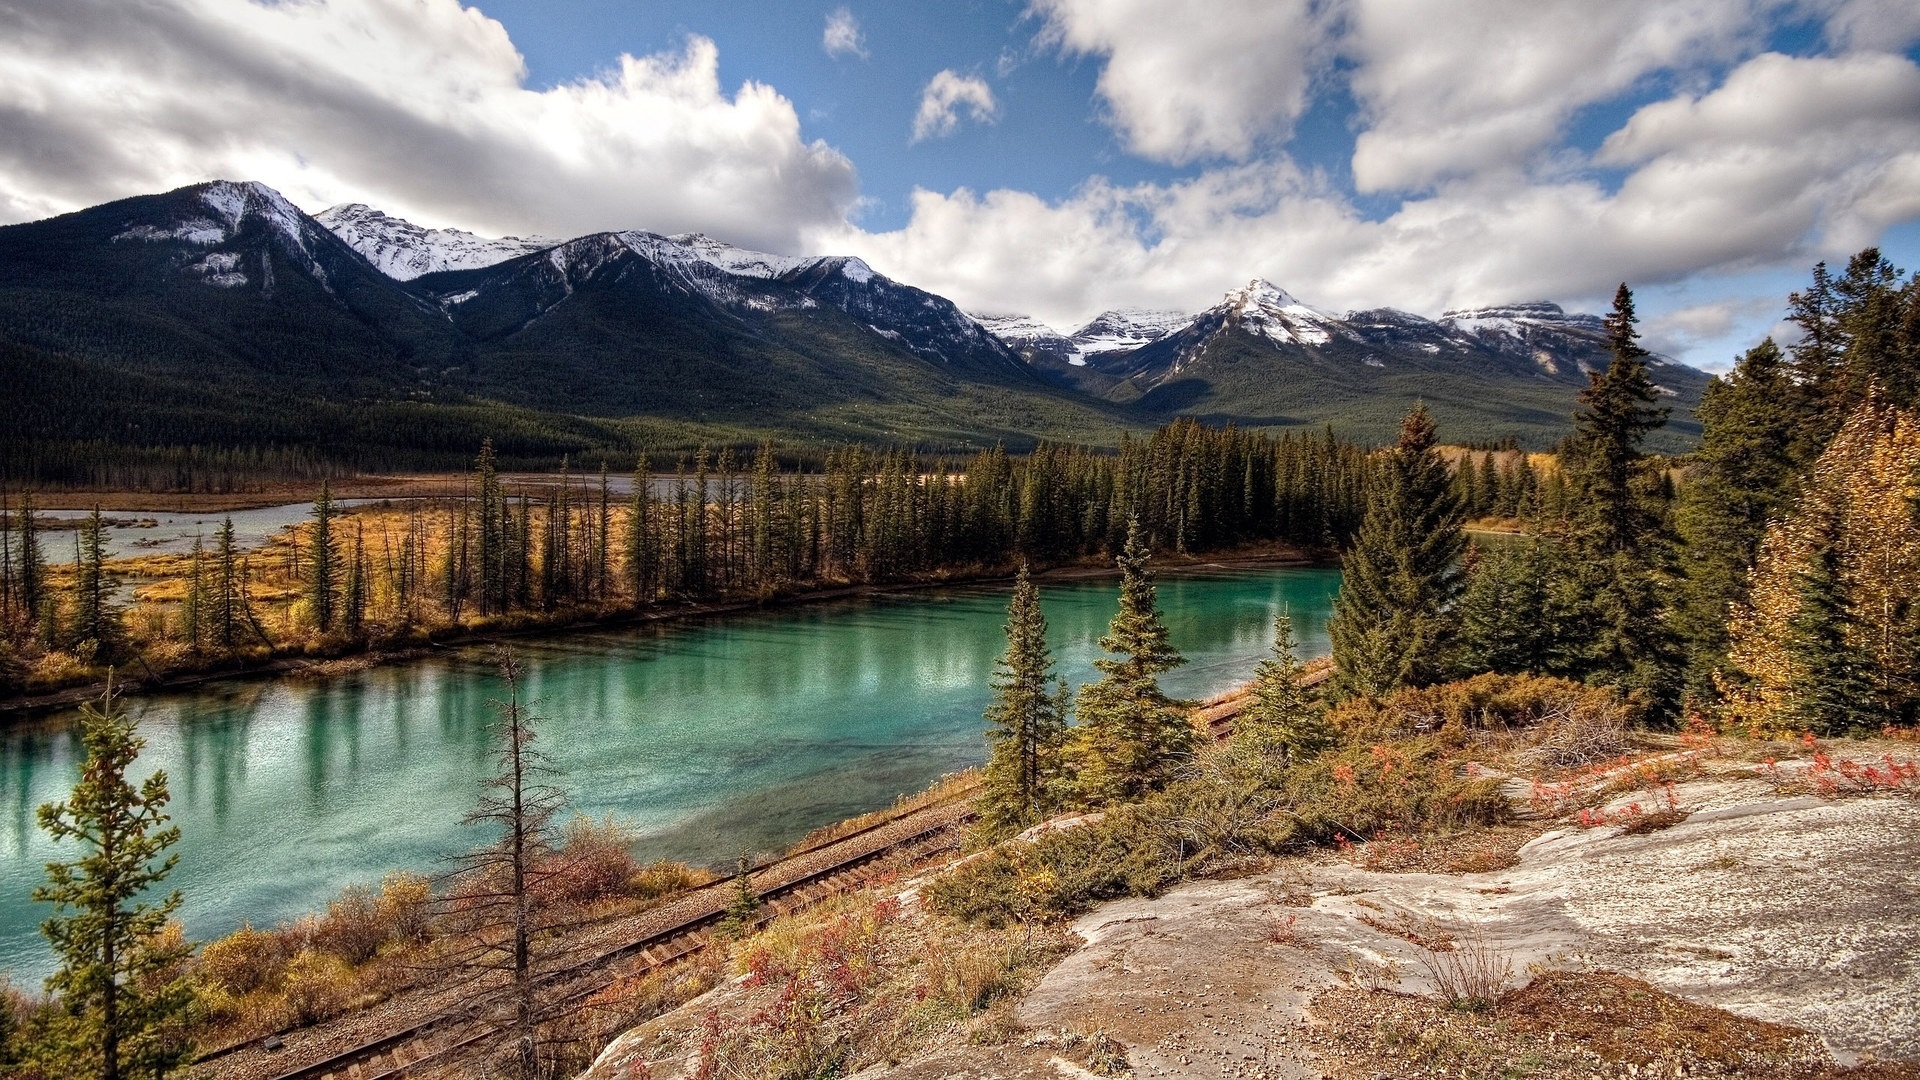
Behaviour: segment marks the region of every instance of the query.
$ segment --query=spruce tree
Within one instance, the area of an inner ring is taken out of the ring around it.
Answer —
[[[1683,671],[1678,639],[1668,619],[1672,538],[1658,474],[1643,447],[1645,437],[1664,423],[1667,413],[1645,368],[1646,351],[1638,345],[1632,294],[1623,283],[1606,321],[1613,357],[1606,371],[1592,374],[1562,453],[1571,498],[1568,513],[1578,560],[1577,573],[1588,596],[1585,678],[1642,694],[1657,713],[1669,713],[1676,704]]]
[[[97,505],[84,523],[77,537],[72,624],[69,629],[70,640],[81,650],[90,654],[85,659],[105,659],[115,656],[120,638],[120,618],[112,597],[113,585],[103,566],[106,560],[104,519]]]
[[[1877,730],[1895,718],[1882,708],[1871,655],[1851,645],[1846,634],[1854,619],[1836,545],[1825,539],[1793,577],[1797,605],[1783,646],[1790,673],[1787,720],[1795,727],[1824,737]]]
[[[179,828],[167,825],[168,782],[164,771],[156,771],[137,787],[126,777],[144,744],[131,719],[116,706],[110,685],[100,704],[83,707],[82,739],[86,754],[79,781],[66,802],[42,805],[37,814],[39,827],[55,840],[76,842],[80,849],[78,859],[47,864],[47,884],[34,890],[33,899],[54,904],[56,913],[41,926],[61,966],[45,985],[57,998],[44,1047],[54,1074],[116,1080],[123,1076],[161,1076],[186,1061],[191,1048],[181,1029],[194,995],[181,967],[192,947],[162,934],[182,899],[177,891],[153,903],[141,897],[162,883],[179,858],[166,852],[179,841]]]
[[[23,619],[30,625],[48,619],[44,556],[39,541],[31,491],[22,491],[16,520],[18,537],[15,557],[17,568],[16,581]]]
[[[1052,692],[1053,663],[1046,641],[1047,626],[1038,591],[1024,562],[1019,569],[1005,627],[1008,648],[996,666],[993,699],[986,711],[990,753],[983,777],[982,816],[988,828],[996,832],[1012,831],[1038,820],[1048,810],[1059,770],[1059,754],[1066,730],[1061,700]]]
[[[1399,442],[1378,466],[1356,542],[1343,561],[1343,577],[1329,628],[1337,670],[1334,687],[1341,696],[1383,695],[1405,687],[1427,685],[1453,673],[1458,616],[1454,609],[1462,584],[1459,561],[1466,548],[1460,509],[1444,462],[1436,450],[1436,429],[1424,405],[1417,405],[1403,420]]]
[[[1080,725],[1075,729],[1072,758],[1079,795],[1091,805],[1108,805],[1135,800],[1170,781],[1192,758],[1197,737],[1183,705],[1167,697],[1158,686],[1157,676],[1186,662],[1172,646],[1157,601],[1144,534],[1137,519],[1129,522],[1126,545],[1117,562],[1122,573],[1120,608],[1099,644],[1110,656],[1094,661],[1103,678],[1080,689],[1076,709]]]
[[[1650,507],[1645,490],[1649,462],[1643,447],[1645,437],[1665,422],[1669,409],[1658,404],[1659,394],[1646,369],[1648,352],[1639,345],[1632,293],[1624,283],[1619,288],[1606,322],[1612,358],[1607,369],[1589,375],[1589,386],[1581,392],[1572,431],[1562,457],[1578,505],[1577,513],[1589,547],[1599,554],[1641,554],[1659,524]]]
[[[240,597],[240,578],[232,518],[226,517],[216,535],[216,558],[215,579],[211,599],[211,635],[214,643],[222,648],[233,648],[239,641]]]
[[[325,481],[312,507],[312,552],[308,566],[307,597],[310,615],[317,630],[323,634],[333,631],[337,613],[337,596],[340,574],[339,557],[332,526],[335,514],[329,487]]]
[[[1728,641],[1728,615],[1733,605],[1747,602],[1749,587],[1748,576],[1769,520],[1786,510],[1799,483],[1795,445],[1801,436],[1794,382],[1781,352],[1770,338],[1741,357],[1731,373],[1710,382],[1697,413],[1703,425],[1702,441],[1687,471],[1675,515],[1685,582],[1675,619],[1688,653],[1688,690],[1706,697],[1714,694],[1713,676],[1724,664]]]
[[[1272,656],[1256,664],[1251,700],[1234,721],[1233,744],[1249,751],[1265,770],[1280,771],[1327,743],[1329,734],[1313,696],[1300,683],[1303,672],[1290,614],[1284,611],[1275,618]]]

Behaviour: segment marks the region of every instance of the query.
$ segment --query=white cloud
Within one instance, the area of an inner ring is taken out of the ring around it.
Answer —
[[[864,37],[857,20],[848,7],[842,6],[827,14],[821,45],[829,57],[838,58],[851,55],[864,59],[869,56]]]
[[[1444,179],[1539,167],[1578,108],[1616,98],[1653,73],[1733,60],[1752,49],[1765,33],[1765,9],[1781,6],[1782,0],[1607,0],[1529,0],[1523,3],[1486,3],[1473,0],[1354,0],[1341,49],[1355,63],[1350,84],[1364,116],[1352,163],[1357,187],[1363,192],[1418,191]]]
[[[1324,5],[1307,0],[1034,0],[1031,11],[1045,19],[1041,39],[1069,54],[1101,55],[1107,58],[1096,87],[1129,150],[1144,157],[1180,164],[1211,158],[1247,159],[1268,138],[1283,138],[1306,107],[1308,86],[1315,66],[1322,58],[1330,24]]]
[[[605,74],[537,92],[525,86],[525,66],[501,25],[455,0],[318,0],[272,4],[203,0],[29,0],[0,10],[0,214],[19,220],[216,177],[262,180],[310,208],[358,199],[420,220],[493,232],[565,234],[639,225],[664,231],[697,228],[774,248],[791,248],[802,231],[841,220],[858,195],[852,163],[823,143],[803,141],[793,105],[769,86],[748,82],[729,98],[718,85],[717,50],[710,40],[692,36],[678,53],[622,58]]]
[[[1066,328],[1107,307],[1134,305],[1197,309],[1253,275],[1265,276],[1307,300],[1340,309],[1390,305],[1434,315],[1449,307],[1537,298],[1602,304],[1621,279],[1645,287],[1714,269],[1810,265],[1872,242],[1888,225],[1920,215],[1920,97],[1920,67],[1890,55],[1795,59],[1768,54],[1742,65],[1711,93],[1679,96],[1644,108],[1608,144],[1604,157],[1630,172],[1616,192],[1581,178],[1542,181],[1505,173],[1447,181],[1381,220],[1369,220],[1322,180],[1285,161],[1214,168],[1183,182],[1119,187],[1095,180],[1067,199],[1050,202],[1019,192],[917,192],[909,225],[880,235],[843,230],[822,239],[861,254],[885,273],[949,295],[972,310],[1026,312]]]
[[[963,107],[975,122],[991,123],[997,115],[998,105],[988,84],[979,76],[962,76],[951,70],[942,70],[925,85],[912,127],[912,142],[947,136],[956,132],[960,121],[959,112]]]
[[[1920,5],[1910,0],[1826,0],[1820,5],[1828,9],[1827,38],[1842,49],[1897,52],[1920,40]]]

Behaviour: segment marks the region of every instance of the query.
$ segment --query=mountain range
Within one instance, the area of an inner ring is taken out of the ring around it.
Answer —
[[[1181,414],[1262,427],[1331,424],[1358,438],[1385,439],[1413,400],[1427,401],[1448,438],[1546,444],[1563,432],[1578,389],[1609,356],[1600,320],[1540,303],[1449,313],[1436,320],[1390,310],[1330,314],[1257,279],[1203,312],[1112,311],[1067,335],[1028,317],[971,315],[944,298],[879,274],[857,257],[786,257],[744,250],[701,235],[616,231],[573,238],[485,238],[457,230],[429,230],[356,203],[309,215],[263,184],[217,181],[0,229],[0,378],[7,380],[16,442],[154,446],[299,447],[364,466],[438,463],[465,455],[488,433],[510,457],[720,441],[846,439],[955,448],[1055,439],[1101,444]],[[1686,444],[1705,374],[1656,356],[1652,371],[1675,406],[1668,447]]]

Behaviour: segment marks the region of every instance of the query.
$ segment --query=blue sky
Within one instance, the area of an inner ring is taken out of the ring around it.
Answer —
[[[848,252],[978,312],[1034,314],[1065,329],[1113,305],[1197,309],[1255,276],[1333,310],[1388,305],[1419,312],[1537,298],[1594,309],[1622,278],[1636,285],[1650,344],[1714,369],[1768,332],[1812,263],[1879,242],[1901,266],[1920,266],[1920,5],[1907,0],[1065,0],[862,4],[479,0],[156,0],[133,9],[110,0],[0,0],[0,220],[19,220],[217,176],[266,181],[309,209],[359,200],[430,226],[561,236],[608,228],[696,231],[779,253]]]

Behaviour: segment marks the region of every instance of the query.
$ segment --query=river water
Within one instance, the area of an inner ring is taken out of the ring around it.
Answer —
[[[723,865],[743,851],[774,851],[820,825],[874,809],[984,758],[982,714],[1002,636],[1008,585],[913,592],[519,643],[526,697],[545,718],[538,743],[557,767],[574,811],[633,822],[643,855]],[[320,680],[236,680],[127,703],[148,743],[138,771],[163,768],[169,776],[181,861],[168,883],[184,892],[183,920],[196,940],[223,934],[246,920],[264,926],[321,907],[342,888],[401,868],[434,873],[446,857],[485,838],[460,822],[493,765],[488,730],[502,686],[479,649]],[[1167,575],[1159,585],[1173,642],[1191,662],[1161,679],[1171,694],[1198,698],[1244,680],[1270,644],[1272,618],[1290,609],[1307,656],[1324,655],[1335,569],[1282,568]],[[78,741],[70,714],[0,734],[0,968],[31,989],[51,968],[37,925],[49,911],[29,898],[47,860],[64,855],[35,828],[34,807],[63,797],[77,777]],[[1098,639],[1116,608],[1116,579],[1045,584],[1042,599],[1061,676],[1076,684],[1092,679]]]

